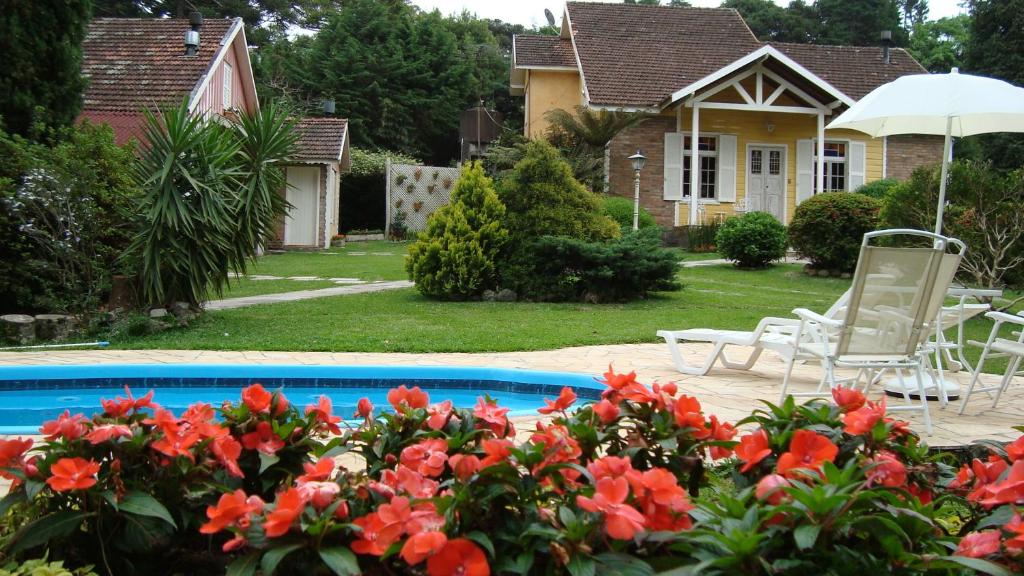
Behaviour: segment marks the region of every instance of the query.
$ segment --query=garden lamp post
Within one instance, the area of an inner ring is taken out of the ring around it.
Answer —
[[[639,148],[636,153],[628,158],[632,163],[634,170],[634,200],[633,223],[632,227],[634,231],[638,229],[640,201],[640,172],[643,168],[647,159],[642,153]]]

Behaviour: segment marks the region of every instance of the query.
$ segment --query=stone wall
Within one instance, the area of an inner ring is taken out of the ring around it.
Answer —
[[[900,135],[898,136],[889,136],[887,140],[886,167],[886,177],[901,180],[907,179],[915,169],[921,166],[935,165],[941,162],[943,147],[943,138],[939,136],[917,135]]]
[[[675,131],[676,123],[674,117],[658,116],[647,119],[638,125],[625,130],[612,140],[609,151],[609,194],[622,196],[632,200],[634,196],[634,172],[628,158],[640,148],[647,159],[646,168],[641,171],[640,184],[641,196],[640,205],[653,215],[660,226],[672,226],[674,222],[675,201],[663,201],[664,159],[664,133]]]

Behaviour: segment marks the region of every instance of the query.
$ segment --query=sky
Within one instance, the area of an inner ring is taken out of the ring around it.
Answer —
[[[555,16],[556,22],[560,24],[565,0],[413,0],[412,3],[427,11],[437,8],[444,14],[460,13],[464,9],[485,18],[496,18],[508,22],[530,26],[546,24],[544,9],[550,9]],[[929,0],[930,11],[928,16],[933,19],[955,15],[964,11],[958,4],[963,0]],[[693,6],[717,6],[721,0],[690,0]],[[776,4],[787,5],[789,0],[775,0]],[[601,1],[620,2],[622,0],[597,0]]]

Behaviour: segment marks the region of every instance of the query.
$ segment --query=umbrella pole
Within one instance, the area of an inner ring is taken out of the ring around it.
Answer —
[[[951,151],[951,138],[952,116],[948,116],[947,119],[940,177],[940,187],[936,221],[935,228],[935,234],[941,235],[943,222],[945,200]]]

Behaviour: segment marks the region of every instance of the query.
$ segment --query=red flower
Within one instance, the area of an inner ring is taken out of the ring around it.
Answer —
[[[299,483],[325,481],[329,479],[335,468],[335,462],[330,458],[322,458],[314,464],[306,462],[302,464],[305,472],[295,480]]]
[[[678,390],[678,385],[674,382],[670,382],[660,385],[660,391],[657,382],[654,386],[656,392],[663,392],[669,396],[675,396]]]
[[[456,454],[448,458],[448,462],[454,474],[459,480],[466,481],[474,475],[481,468],[481,461],[477,456],[473,455]]]
[[[1019,512],[1015,512],[1013,516],[1009,522],[1003,526],[1003,530],[1013,535],[1004,542],[1007,549],[1018,555],[1024,548],[1024,525]]]
[[[1005,446],[1006,453],[1010,462],[1015,462],[1018,460],[1024,459],[1024,436],[1022,436],[1013,442]]]
[[[401,450],[400,460],[402,464],[428,477],[437,477],[443,473],[448,458],[447,454],[448,444],[444,439],[427,439]]]
[[[997,553],[1000,547],[1000,535],[999,531],[993,530],[974,532],[967,535],[961,540],[957,549],[955,555],[978,558]]]
[[[46,421],[40,428],[40,433],[45,435],[47,440],[54,440],[61,438],[71,441],[79,438],[83,436],[86,430],[84,425],[85,417],[82,413],[71,416],[69,410],[65,410],[63,414],[59,416],[57,420]]]
[[[482,397],[479,397],[473,413],[476,418],[484,422],[494,435],[500,438],[514,434],[514,428],[508,420],[507,415],[509,408],[499,408],[495,400],[486,400]]]
[[[619,390],[636,383],[636,375],[635,371],[628,374],[618,374],[614,372],[613,366],[610,364],[607,372],[603,374],[604,380],[599,382],[605,383],[610,388],[614,390]]]
[[[161,408],[157,408],[154,413],[153,417],[143,420],[143,424],[154,426],[160,429],[167,435],[177,434],[180,428],[178,419],[171,411]]]
[[[332,402],[330,398],[321,394],[316,405],[307,406],[305,412],[307,416],[313,412],[316,416],[316,422],[320,423],[329,432],[337,435],[341,433],[338,423],[342,421],[341,417],[332,415]]]
[[[106,415],[116,418],[122,417],[133,411],[137,411],[142,408],[156,406],[151,402],[154,395],[154,390],[150,390],[146,395],[138,399],[134,398],[128,386],[124,387],[127,398],[117,397],[113,400],[101,399],[101,404]]]
[[[446,425],[453,411],[453,404],[451,400],[447,400],[443,402],[432,406],[428,410],[428,415],[427,426],[433,430],[439,430]]]
[[[787,498],[787,494],[784,489],[791,486],[791,483],[783,476],[776,474],[769,474],[761,479],[756,486],[755,494],[758,499],[765,501],[771,505],[777,505]]]
[[[52,465],[50,469],[51,476],[45,481],[54,491],[61,492],[76,490],[84,490],[98,483],[96,476],[100,469],[100,464],[93,461],[77,457],[75,458],[62,458]]]
[[[606,477],[627,477],[630,473],[635,472],[632,466],[630,459],[626,457],[607,456],[593,460],[587,467],[587,470],[593,475],[596,480]]]
[[[779,457],[776,468],[777,472],[788,478],[792,478],[801,475],[797,469],[808,469],[819,473],[824,462],[832,462],[838,452],[838,447],[824,436],[812,431],[800,429],[795,432],[790,443],[790,451],[783,454]]]
[[[724,442],[731,441],[733,437],[738,433],[735,427],[729,423],[720,423],[715,415],[710,416],[711,439],[715,441]],[[728,457],[732,454],[733,450],[730,448],[722,446],[711,446],[709,449],[710,457],[714,460],[716,460]]]
[[[593,405],[593,410],[603,424],[608,424],[616,420],[620,413],[619,407],[606,399],[602,399],[601,401]]]
[[[565,386],[561,390],[559,395],[555,401],[551,401],[544,397],[545,406],[536,410],[541,414],[550,414],[557,411],[564,411],[576,402],[577,396],[571,387]]]
[[[191,432],[183,430],[178,430],[174,432],[165,432],[164,436],[151,444],[152,448],[170,458],[174,458],[183,456],[194,462],[195,457],[190,450],[195,444],[201,440],[201,435],[197,432]]]
[[[187,424],[204,439],[219,438],[230,435],[230,429],[215,422],[215,411],[209,404],[197,402],[189,406],[181,416],[181,421]]]
[[[267,537],[274,538],[286,534],[296,519],[300,516],[305,505],[305,501],[298,489],[291,488],[277,496],[274,510],[267,515],[263,525],[264,531]]]
[[[637,532],[643,530],[646,521],[639,511],[625,503],[629,493],[629,484],[625,478],[615,478],[605,477],[596,482],[594,498],[589,498],[581,495],[577,497],[577,503],[584,511],[604,513],[605,519],[605,530],[611,538],[622,540],[631,540]]]
[[[705,421],[700,403],[696,398],[685,395],[681,395],[675,402],[673,409],[676,424],[680,427],[692,429],[691,434],[697,439],[705,439],[712,433],[705,425]]]
[[[685,489],[678,485],[677,479],[670,471],[660,468],[653,468],[644,472],[639,478],[640,489],[636,488],[636,483],[630,481],[638,498],[638,507],[643,513],[648,529],[656,531],[674,531],[687,530],[693,526],[688,512],[695,507],[690,503]]]
[[[490,569],[485,554],[478,546],[468,539],[460,538],[449,540],[440,551],[428,559],[427,568],[428,576],[490,576]]]
[[[214,439],[210,446],[213,453],[217,459],[231,475],[242,479],[244,475],[240,469],[237,461],[241,454],[242,447],[240,443],[231,436],[223,436]]]
[[[899,487],[905,485],[907,478],[907,470],[903,463],[893,454],[886,452],[880,452],[877,456],[867,462],[867,471],[868,487],[877,484],[888,487]]]
[[[4,470],[10,468],[19,469],[27,466],[23,459],[23,455],[32,447],[33,443],[32,439],[14,438],[15,439],[4,440],[0,439],[0,478],[11,480],[12,484],[11,489],[15,488],[20,485],[21,479],[16,475]]]
[[[243,490],[239,489],[232,493],[222,494],[216,506],[208,506],[206,513],[210,521],[200,527],[199,531],[204,534],[214,534],[223,530],[229,526],[248,523],[248,517],[251,513],[258,512],[263,508],[263,502],[257,497],[248,498]]]
[[[429,396],[417,386],[410,389],[403,385],[397,388],[392,389],[388,392],[387,397],[388,402],[393,406],[396,411],[401,412],[403,406],[409,409],[427,408],[429,401]]]
[[[406,541],[401,550],[400,555],[411,567],[418,564],[437,553],[445,546],[448,540],[444,533],[435,531],[416,533]]]
[[[338,483],[327,481],[311,481],[309,482],[302,482],[298,484],[297,488],[303,500],[310,502],[318,510],[322,510],[330,505],[334,500],[335,496],[340,493],[341,487]]]
[[[242,443],[245,448],[249,450],[257,450],[265,454],[272,455],[285,446],[284,441],[274,432],[270,423],[265,421],[257,422],[256,430],[242,436]]]
[[[763,429],[759,429],[758,431],[744,436],[740,438],[739,444],[734,450],[736,455],[744,464],[739,471],[742,473],[746,473],[752,468],[773,452],[769,446],[769,440],[767,434]]]
[[[1001,481],[989,484],[984,489],[984,497],[981,501],[982,505],[989,507],[1005,504],[1024,504],[1024,460],[1017,460],[1010,468],[1005,477]]]
[[[843,418],[846,433],[852,435],[858,435],[865,434],[871,431],[877,422],[883,419],[886,409],[885,399],[883,398],[881,402],[876,403],[872,402],[867,402],[863,407],[845,414]]]
[[[374,407],[368,398],[364,397],[358,401],[357,406],[357,415],[367,420],[371,419]]]
[[[258,382],[244,389],[241,394],[242,401],[247,407],[251,413],[255,414],[269,412],[272,403],[273,395],[269,392]]]
[[[866,401],[865,395],[861,392],[853,388],[840,387],[833,388],[832,393],[833,399],[843,412],[850,412],[855,411],[863,407]]]
[[[359,537],[350,546],[355,553],[381,556],[386,553],[389,547],[401,537],[402,529],[400,525],[386,524],[380,517],[378,513],[372,513],[356,519],[352,523],[360,528]]]
[[[485,456],[481,462],[481,468],[486,468],[490,466],[503,463],[509,461],[511,454],[510,448],[513,446],[512,442],[506,439],[484,439],[481,443],[481,448],[485,451]]]
[[[94,445],[122,437],[131,438],[133,435],[132,430],[126,425],[109,424],[97,426],[85,437],[89,442]]]

